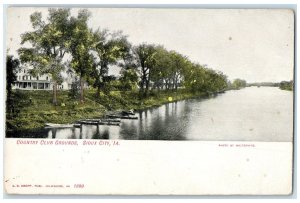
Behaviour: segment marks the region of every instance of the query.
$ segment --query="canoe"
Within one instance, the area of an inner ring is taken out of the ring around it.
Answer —
[[[79,123],[77,124],[92,125],[108,125],[119,126],[120,124],[120,122],[110,122],[94,121],[90,121],[82,120],[77,122]]]
[[[111,118],[127,119],[138,119],[138,117],[136,116],[128,116],[114,115],[106,115],[106,117]]]
[[[58,124],[50,123],[46,123],[45,126],[47,128],[73,128],[74,127],[73,124]]]
[[[117,122],[115,123],[120,122],[121,122],[121,119],[81,119],[83,120],[79,120],[79,122],[83,121],[94,122]]]

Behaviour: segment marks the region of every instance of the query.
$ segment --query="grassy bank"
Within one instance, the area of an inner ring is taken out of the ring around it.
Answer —
[[[138,93],[136,92],[112,91],[108,94],[101,93],[99,99],[95,95],[95,91],[91,90],[87,90],[85,93],[85,102],[81,105],[77,99],[68,97],[68,91],[58,91],[58,105],[56,106],[52,105],[52,91],[18,91],[14,92],[14,101],[15,113],[7,114],[6,123],[7,130],[19,131],[20,130],[31,130],[43,128],[46,123],[72,123],[80,119],[88,118],[101,117],[108,111],[126,110],[133,109],[139,110],[157,106],[167,103],[190,98],[203,96],[207,94],[203,93],[193,93],[182,90],[174,91],[169,91],[151,92],[148,97],[142,100],[138,99]]]
[[[293,81],[292,80],[290,81],[283,81],[279,83],[279,88],[282,90],[293,91]]]
[[[282,90],[293,91],[293,86],[291,85],[289,86],[283,86],[281,87],[282,86],[278,87]]]

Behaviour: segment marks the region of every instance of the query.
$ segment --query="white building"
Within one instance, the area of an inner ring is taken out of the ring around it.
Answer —
[[[53,88],[53,82],[51,78],[48,74],[42,75],[38,75],[37,77],[33,77],[29,72],[30,68],[26,68],[22,67],[17,73],[17,81],[14,83],[13,88],[14,89],[29,90],[52,90]],[[71,88],[71,85],[73,80],[68,78],[59,85],[58,84],[58,89],[67,90]],[[71,84],[68,83],[72,82],[71,83]]]

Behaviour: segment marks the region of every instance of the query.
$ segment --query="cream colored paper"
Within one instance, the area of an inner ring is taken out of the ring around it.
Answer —
[[[130,141],[122,140],[118,141],[119,145],[113,145],[114,141],[109,141],[110,145],[100,145],[103,140],[97,140],[97,146],[83,146],[83,140],[77,140],[78,145],[70,145],[66,146],[56,145],[54,140],[52,145],[43,145],[44,139],[26,139],[26,141],[33,140],[39,142],[35,144],[17,144],[21,139],[5,139],[5,188],[8,193],[23,194],[113,194],[134,195],[159,194],[163,195],[176,194],[180,195],[211,194],[219,195],[224,194],[250,194],[261,195],[290,194],[292,190],[292,142],[286,142],[210,142],[188,141]],[[76,188],[75,184],[83,184],[84,188]],[[22,185],[31,185],[29,188]],[[35,186],[40,184],[42,187]]]

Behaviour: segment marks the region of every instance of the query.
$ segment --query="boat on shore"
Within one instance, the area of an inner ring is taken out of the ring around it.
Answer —
[[[136,117],[134,111],[135,110],[131,110],[127,111],[123,110],[123,111],[112,112],[108,112],[105,116],[105,119],[119,119],[117,120],[126,119],[138,119],[137,115]]]
[[[45,126],[45,128],[73,128],[74,126],[74,124],[60,124],[50,123],[46,123]]]
[[[138,119],[138,117],[136,116],[129,116],[115,115],[106,115],[107,118],[114,118],[118,119],[116,118],[121,119]]]
[[[86,125],[104,125],[119,126],[120,124],[120,122],[109,122],[105,121],[107,122],[103,121],[94,121],[84,120],[80,120],[82,121],[77,121],[77,124]]]
[[[74,123],[68,124],[63,124],[47,123],[45,124],[45,128],[81,128],[83,124],[84,125],[103,125],[116,126],[120,126],[121,122],[121,119],[138,119],[138,117],[134,114],[133,110],[131,110],[127,111],[111,112],[109,113],[103,117],[96,118],[84,119],[79,120]]]
[[[114,119],[104,118],[100,118],[98,119],[83,119],[78,121],[81,122],[79,121],[84,121],[99,122],[110,122],[117,123],[121,122],[121,119]]]

